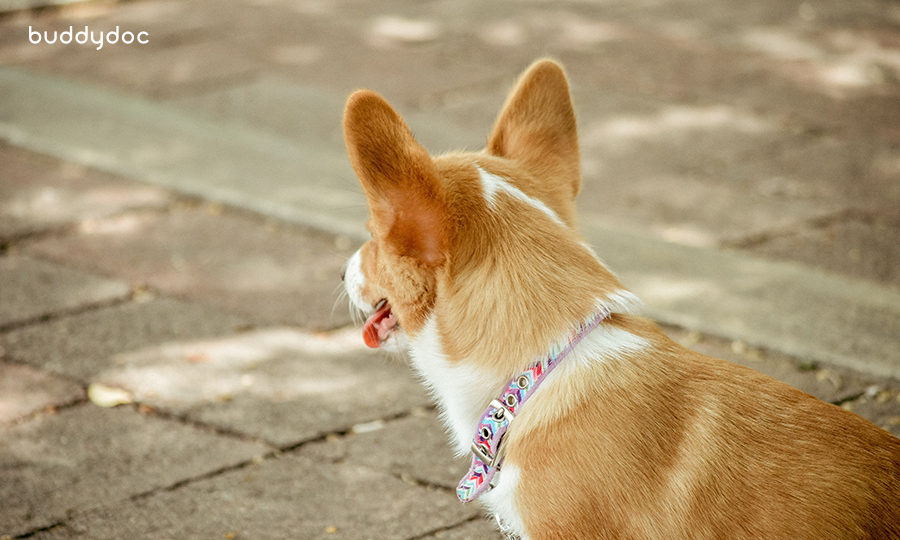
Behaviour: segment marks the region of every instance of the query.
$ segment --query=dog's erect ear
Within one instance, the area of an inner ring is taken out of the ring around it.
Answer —
[[[488,141],[487,150],[490,154],[515,159],[542,169],[541,173],[557,175],[570,186],[572,200],[579,191],[581,179],[576,120],[565,73],[560,65],[550,59],[542,59],[535,62],[525,71],[510,94],[499,115]]]
[[[447,215],[442,186],[429,153],[415,140],[403,119],[382,97],[372,91],[360,90],[351,95],[346,106],[343,123],[345,140],[351,163],[367,196],[372,220],[370,221],[374,237],[393,246],[400,255],[412,257],[429,266],[440,264],[445,258]]]

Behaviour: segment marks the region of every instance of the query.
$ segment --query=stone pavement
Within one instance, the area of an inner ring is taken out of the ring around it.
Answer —
[[[604,2],[357,2],[330,0],[249,0],[242,2],[137,0],[11,12],[0,20],[0,156],[0,538],[501,538],[477,507],[458,505],[452,490],[467,464],[450,453],[433,406],[401,359],[366,350],[339,294],[339,269],[360,238],[364,208],[339,138],[344,95],[360,85],[379,90],[401,110],[427,148],[479,147],[514,75],[537,56],[552,53],[570,71],[582,138],[585,182],[580,204],[586,234],[601,254],[643,298],[675,339],[705,353],[750,366],[851,410],[900,436],[900,380],[900,320],[900,10],[886,2],[608,0]],[[31,44],[27,33],[84,28],[149,32],[148,45]]]

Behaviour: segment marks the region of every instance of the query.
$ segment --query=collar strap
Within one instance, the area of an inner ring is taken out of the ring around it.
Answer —
[[[492,481],[503,460],[503,437],[524,403],[534,394],[540,384],[561,361],[567,356],[582,339],[611,314],[607,309],[601,309],[577,325],[564,342],[553,345],[549,353],[542,359],[512,379],[500,396],[492,401],[481,417],[472,446],[472,462],[468,474],[462,479],[457,488],[457,495],[462,502],[470,502],[492,487]]]

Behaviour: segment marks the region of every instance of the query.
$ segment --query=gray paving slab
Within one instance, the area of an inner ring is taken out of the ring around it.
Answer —
[[[455,456],[437,413],[433,411],[418,410],[409,416],[387,422],[378,422],[360,426],[359,432],[351,432],[344,436],[330,437],[325,441],[304,445],[297,453],[321,461],[340,463],[351,463],[388,471],[395,476],[434,486],[439,486],[453,492],[470,465],[469,456],[462,458]]]
[[[205,9],[199,12],[173,2],[161,2],[132,6],[115,6],[102,2],[81,1],[63,9],[33,13],[19,13],[6,19],[8,32],[0,39],[8,55],[3,60],[14,64],[24,59],[43,63],[49,71],[83,80],[92,79],[149,95],[178,93],[180,88],[221,84],[252,75],[257,69],[248,51],[252,49],[233,42],[209,39],[216,31],[241,33],[239,28],[226,28],[213,24],[211,29],[202,19],[216,8],[226,17],[235,3],[205,2]],[[74,34],[87,27],[94,32],[94,40],[98,39],[99,32],[115,32],[118,25],[121,38],[112,43],[107,40],[100,46],[89,41],[78,45],[76,36],[69,44],[62,43],[62,32],[72,30]],[[39,43],[33,43],[28,27],[42,36]],[[126,43],[124,32],[132,32],[131,43]],[[139,32],[147,32],[140,38],[148,43],[139,43],[136,38]],[[143,58],[138,62],[134,62],[135,53]],[[187,33],[193,34],[193,38],[185,39]]]
[[[347,303],[337,301],[341,267],[352,253],[348,239],[313,233],[293,227],[281,227],[254,217],[231,212],[222,213],[214,207],[177,209],[165,214],[154,213],[132,214],[97,222],[90,228],[83,227],[74,234],[39,239],[23,247],[22,251],[103,274],[122,276],[134,283],[141,283],[165,293],[251,315],[258,320],[276,324],[290,324],[323,330],[347,325],[350,321]]]
[[[383,351],[371,351],[363,344],[359,330],[329,334],[313,334],[291,328],[263,328],[230,336],[207,339],[183,339],[129,351],[114,356],[106,369],[98,371],[92,380],[131,392],[135,400],[204,423],[266,440],[280,447],[286,447],[330,433],[350,429],[353,425],[396,416],[429,404],[429,399],[405,364],[385,358]]]
[[[115,214],[135,208],[163,208],[171,202],[166,191],[153,186],[138,184],[70,162],[65,162],[6,145],[0,145],[0,161],[3,165],[3,181],[0,185],[0,241],[9,241],[40,232]]]
[[[422,538],[422,540],[498,540],[508,538],[499,531],[495,521],[491,518],[476,517],[475,519],[455,527],[440,531],[428,536]]]
[[[584,186],[579,198],[581,214],[589,213],[611,227],[626,228],[682,244],[714,248],[738,240],[773,231],[782,231],[839,213],[849,206],[886,206],[885,190],[846,181],[855,166],[857,175],[881,178],[886,183],[892,175],[879,172],[879,161],[893,159],[896,152],[890,145],[867,140],[846,140],[800,137],[784,126],[790,121],[784,113],[764,111],[730,102],[686,104],[660,102],[634,107],[635,97],[583,92],[580,96],[583,122],[580,126],[584,173]]]
[[[9,327],[46,316],[84,308],[124,299],[130,295],[130,286],[126,282],[98,277],[79,270],[37,259],[16,255],[0,256],[0,328]]]
[[[351,73],[362,71],[385,91],[419,96],[441,90],[449,79],[463,85],[495,74],[495,70],[474,58],[434,61],[436,41],[428,28],[435,25],[425,10],[411,6],[395,6],[401,13],[385,6],[373,10],[358,2],[349,6],[271,2],[261,9],[258,3],[204,1],[189,4],[165,2],[119,6],[115,9],[69,10],[51,19],[11,21],[7,26],[10,32],[25,36],[25,40],[10,40],[0,51],[0,61],[7,63],[39,63],[47,73],[57,73],[147,95],[168,97],[247,80],[265,68],[303,79],[320,79],[343,95],[355,88]],[[92,47],[65,47],[29,44],[26,32],[29,23],[48,32],[89,23],[92,28],[112,30],[117,24],[123,29],[148,31],[151,42],[139,47],[105,46],[99,51]],[[137,53],[142,57],[141,63],[129,62]]]
[[[160,492],[150,497],[125,502],[75,516],[63,527],[36,534],[34,538],[44,540],[82,535],[93,539],[208,538],[270,539],[291,538],[318,539],[340,538],[351,539],[401,539],[416,538],[470,519],[479,511],[473,506],[463,506],[447,494],[406,483],[383,472],[349,464],[339,465],[316,462],[304,457],[285,455],[280,458],[192,483],[177,490]]]
[[[777,379],[829,403],[840,403],[862,395],[875,383],[876,379],[861,373],[828,365],[822,365],[788,356],[777,351],[759,349],[740,341],[731,341],[721,338],[673,327],[663,326],[664,330],[672,339],[689,348],[703,354],[745,366]],[[900,389],[900,382],[896,382],[898,389]]]
[[[6,12],[24,9],[31,9],[50,6],[70,4],[76,2],[83,1],[85,0],[0,0],[0,12]]]
[[[841,274],[892,285],[900,290],[900,264],[895,247],[900,244],[900,227],[893,226],[889,220],[876,217],[870,220],[854,219],[813,228],[806,228],[787,234],[761,240],[748,249],[753,252],[779,259],[787,259],[819,266]]]
[[[883,429],[892,433],[900,438],[900,393],[895,389],[886,389],[874,385],[861,399],[844,404],[843,407],[870,420]]]
[[[0,508],[0,535],[16,536],[58,523],[73,513],[109,504],[247,461],[270,450],[265,446],[219,436],[207,431],[151,417],[146,417],[128,408],[102,409],[88,404],[50,416],[42,416],[25,423],[0,429],[0,497],[5,502]]]
[[[226,313],[200,305],[169,299],[160,299],[147,302],[135,302],[83,313],[73,316],[20,328],[0,335],[0,344],[8,360],[26,364],[41,369],[66,375],[80,381],[89,381],[98,374],[115,366],[114,355],[177,340],[228,335],[249,325],[248,318]]]
[[[851,279],[791,263],[758,259],[739,252],[713,251],[689,247],[593,226],[582,215],[581,228],[602,259],[620,276],[622,282],[645,301],[644,313],[660,321],[780,351],[792,356],[846,367],[878,376],[900,379],[900,359],[897,355],[897,341],[900,334],[900,294],[893,289]]]
[[[0,425],[11,423],[41,411],[53,412],[58,407],[76,402],[85,398],[85,390],[79,383],[26,366],[0,361]]]

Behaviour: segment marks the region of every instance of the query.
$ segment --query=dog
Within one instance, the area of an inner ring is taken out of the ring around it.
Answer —
[[[564,69],[552,59],[541,59],[527,69],[510,92],[483,151],[432,156],[416,141],[401,116],[378,94],[362,89],[349,96],[342,124],[349,158],[368,201],[370,239],[348,260],[343,281],[352,305],[366,316],[364,339],[371,348],[390,343],[410,351],[412,365],[434,396],[456,450],[471,455],[472,467],[457,491],[463,502],[479,498],[512,537],[534,540],[567,539],[900,539],[900,440],[862,418],[745,367],[699,354],[674,343],[652,322],[635,314],[640,301],[618,281],[576,231],[575,200],[581,181],[576,120]]]

